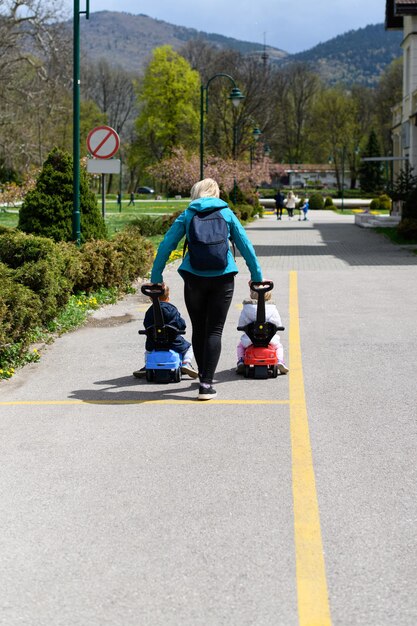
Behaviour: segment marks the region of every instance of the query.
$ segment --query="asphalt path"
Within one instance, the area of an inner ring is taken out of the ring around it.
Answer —
[[[217,400],[197,402],[197,383],[185,377],[179,384],[156,385],[132,378],[132,371],[143,364],[144,339],[137,334],[148,304],[140,293],[95,312],[85,327],[62,337],[42,351],[41,362],[27,366],[0,385],[0,522],[0,623],[9,626],[156,626],[243,625],[304,626],[414,626],[417,622],[416,457],[417,256],[354,224],[352,217],[310,211],[311,222],[282,221],[268,215],[246,228],[256,248],[265,276],[275,281],[274,295],[286,329],[281,335],[291,373],[268,380],[245,380],[234,373],[239,305],[247,294],[248,272],[242,260],[223,340],[223,349],[216,378]],[[171,290],[171,299],[186,317],[180,278],[172,264],[163,275]]]

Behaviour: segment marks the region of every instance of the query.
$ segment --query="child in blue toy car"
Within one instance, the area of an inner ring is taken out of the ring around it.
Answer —
[[[178,334],[169,344],[166,348],[168,350],[173,350],[179,354],[182,360],[181,369],[181,374],[186,374],[192,378],[197,378],[198,374],[191,364],[194,355],[191,343],[186,340],[181,334]],[[173,304],[169,302],[169,287],[163,284],[164,290],[158,297],[165,324],[171,326],[178,328],[179,332],[186,330],[186,324],[178,310]],[[146,311],[143,323],[145,330],[149,328],[155,323],[153,305]],[[155,350],[156,346],[152,336],[147,335],[145,346],[145,360],[146,354]],[[142,378],[146,377],[146,368],[144,367],[132,373],[137,378]]]

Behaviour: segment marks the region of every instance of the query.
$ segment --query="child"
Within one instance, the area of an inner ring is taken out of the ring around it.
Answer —
[[[303,220],[306,221],[308,220],[307,215],[309,208],[309,200],[310,199],[306,198],[301,208],[304,216]],[[301,218],[301,213],[300,215],[300,220]]]
[[[258,293],[251,290],[249,299],[243,301],[243,307],[240,314],[238,326],[243,326],[256,321],[257,311],[257,305]],[[271,298],[271,290],[264,293],[265,303],[265,321],[272,323],[278,326],[282,325],[281,319],[276,305],[269,301]],[[237,347],[237,358],[238,358],[236,371],[239,375],[244,373],[244,356],[246,348],[251,344],[251,340],[244,332]],[[276,333],[269,343],[276,348],[278,360],[278,368],[281,374],[287,374],[289,370],[284,362],[284,353],[282,343],[281,345],[279,335]]]
[[[167,346],[167,350],[173,350],[179,353],[182,359],[181,373],[189,375],[192,378],[197,378],[198,374],[191,364],[193,357],[193,350],[191,344],[185,339],[183,335],[178,334],[172,342]],[[158,298],[160,301],[161,309],[165,324],[173,326],[181,330],[185,330],[186,324],[184,320],[175,306],[169,302],[169,287],[164,284],[164,293],[160,294]],[[154,324],[154,316],[153,305],[146,311],[143,323],[146,329]],[[147,334],[145,346],[145,355],[155,349],[155,344],[153,338]],[[141,378],[146,376],[146,366],[132,373],[135,377]]]

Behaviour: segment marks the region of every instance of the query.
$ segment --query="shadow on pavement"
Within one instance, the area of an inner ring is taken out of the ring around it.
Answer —
[[[106,380],[94,381],[93,385],[106,386],[99,389],[92,387],[91,389],[75,390],[71,392],[70,398],[80,400],[87,403],[110,404],[127,402],[145,402],[153,400],[197,400],[196,396],[199,382],[185,376],[180,383],[156,384],[149,383],[145,380],[137,379],[132,376],[121,376],[123,377]],[[223,383],[242,379],[235,373],[234,369],[227,369],[216,372],[215,381],[216,386]]]
[[[294,228],[276,229],[277,235],[276,241],[266,245],[253,243],[258,257],[329,257],[339,259],[351,266],[417,266],[417,255],[393,243],[382,235],[371,230],[363,229],[351,224],[326,224],[316,223],[313,230],[316,231],[317,242],[312,244],[311,238],[303,240],[303,230],[308,230],[300,225],[300,229]],[[300,239],[291,243],[285,241],[286,233],[290,234],[294,230],[300,230]],[[309,233],[313,233],[311,229],[308,229]],[[262,232],[258,229],[257,234]]]

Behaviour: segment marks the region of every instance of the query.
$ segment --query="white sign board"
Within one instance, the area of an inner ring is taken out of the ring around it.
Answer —
[[[87,159],[87,172],[94,174],[120,174],[120,159],[112,159],[108,160],[104,159]]]

